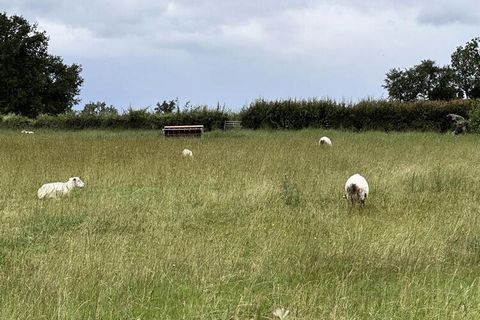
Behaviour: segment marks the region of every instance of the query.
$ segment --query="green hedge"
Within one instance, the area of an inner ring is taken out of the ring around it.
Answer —
[[[480,106],[476,106],[470,110],[469,117],[470,122],[469,125],[468,131],[471,132],[480,133]]]
[[[282,100],[272,101],[258,100],[254,102],[247,108],[241,111],[240,116],[244,127],[254,129],[264,128],[275,129],[299,129],[309,127],[314,127],[358,130],[381,130],[388,131],[392,130],[399,131],[411,130],[428,131],[445,131],[452,127],[445,115],[452,113],[458,114],[468,118],[471,111],[480,106],[480,100],[429,101],[422,101],[411,103],[389,101],[381,100],[377,101],[371,100],[362,101],[356,104],[350,103],[336,102],[332,100]]]
[[[122,115],[104,115],[100,116],[92,115],[85,115],[72,113],[62,114],[56,116],[48,115],[40,115],[35,119],[31,119],[21,116],[11,114],[0,116],[0,127],[5,128],[20,129],[33,129],[37,128],[60,129],[85,129],[90,128],[95,129],[160,129],[167,125],[198,124],[203,124],[206,130],[210,130],[222,128],[225,121],[229,119],[230,115],[224,112],[215,110],[198,110],[167,114],[156,114],[148,112],[144,110],[130,110]]]
[[[12,114],[8,114],[6,115],[0,116],[0,126],[6,128],[17,129],[21,129],[32,128],[33,126],[34,120],[26,117],[24,116]]]
[[[22,116],[11,114],[0,116],[0,127],[16,129],[33,129],[37,128],[60,129],[161,129],[166,125],[203,124],[207,130],[223,128],[224,121],[234,119],[240,119],[244,128],[259,129],[298,129],[310,127],[343,129],[359,131],[368,130],[397,131],[415,130],[420,131],[438,131],[442,132],[450,129],[451,125],[445,115],[451,113],[459,114],[471,120],[470,131],[480,133],[480,100],[430,101],[424,101],[412,103],[368,100],[354,104],[327,100],[279,100],[275,101],[257,100],[238,114],[233,114],[205,108],[168,114],[161,114],[151,113],[145,110],[129,110],[123,114],[91,115],[68,113],[55,116],[47,115],[40,115],[35,119],[30,119]]]

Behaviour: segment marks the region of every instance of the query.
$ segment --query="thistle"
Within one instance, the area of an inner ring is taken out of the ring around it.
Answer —
[[[283,308],[276,308],[273,312],[273,316],[276,317],[277,317],[281,320],[285,320],[289,313],[289,312],[290,311]]]

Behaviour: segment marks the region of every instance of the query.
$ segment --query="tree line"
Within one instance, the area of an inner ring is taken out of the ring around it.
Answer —
[[[385,82],[383,86],[388,92],[390,99],[409,102],[421,100],[449,100],[466,98],[469,99],[476,99],[480,98],[480,50],[479,48],[480,38],[477,37],[472,39],[463,46],[459,46],[451,55],[451,65],[439,66],[432,60],[423,60],[418,64],[410,68],[403,69],[395,68],[390,70],[386,75]]]

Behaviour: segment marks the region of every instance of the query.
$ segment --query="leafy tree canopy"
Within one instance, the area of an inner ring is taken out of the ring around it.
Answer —
[[[85,105],[84,108],[80,113],[80,114],[85,115],[100,116],[109,115],[118,115],[118,111],[113,105],[107,106],[106,102],[102,102],[98,101],[99,102],[90,102]]]
[[[388,90],[389,97],[395,100],[404,101],[429,100],[450,100],[462,97],[462,93],[455,81],[455,75],[452,69],[448,66],[441,67],[437,66],[435,62],[431,60],[423,60],[421,63],[411,68],[402,70],[396,68],[389,71],[386,75],[385,83],[383,87]]]
[[[467,98],[480,98],[480,38],[477,37],[466,43],[464,47],[460,46],[458,47],[451,57],[452,64],[452,68],[454,71],[457,82]]]
[[[172,113],[178,106],[178,99],[173,99],[175,100],[170,100],[168,103],[165,99],[162,103],[159,102],[158,101],[154,110],[155,113],[164,113],[162,114]]]
[[[83,79],[80,75],[81,66],[76,64],[68,65],[64,64],[62,58],[48,54],[48,38],[45,31],[39,31],[36,24],[30,24],[25,18],[15,15],[9,16],[5,13],[0,13],[0,114],[13,113],[31,117],[34,117],[41,113],[50,114],[58,114],[71,110],[72,106],[80,101],[77,99]]]
[[[465,97],[471,99],[476,99],[480,98],[480,37],[475,37],[463,46],[458,46],[451,56],[451,66],[438,67],[433,60],[424,60],[419,64],[411,68],[403,69],[393,68],[386,75],[383,86],[388,92],[390,98],[394,100],[404,101],[429,100],[448,100]]]

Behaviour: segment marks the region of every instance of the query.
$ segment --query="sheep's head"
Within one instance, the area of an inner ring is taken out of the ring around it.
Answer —
[[[363,201],[367,198],[367,194],[366,192],[362,190],[363,191],[359,191],[358,194],[358,198],[359,200],[363,200]]]
[[[72,177],[68,180],[74,185],[72,186],[79,188],[83,188],[84,186],[84,182],[78,177]]]
[[[365,192],[360,192],[358,193],[358,197],[360,204],[360,205],[362,208],[365,207],[365,202],[367,198],[367,193]]]

